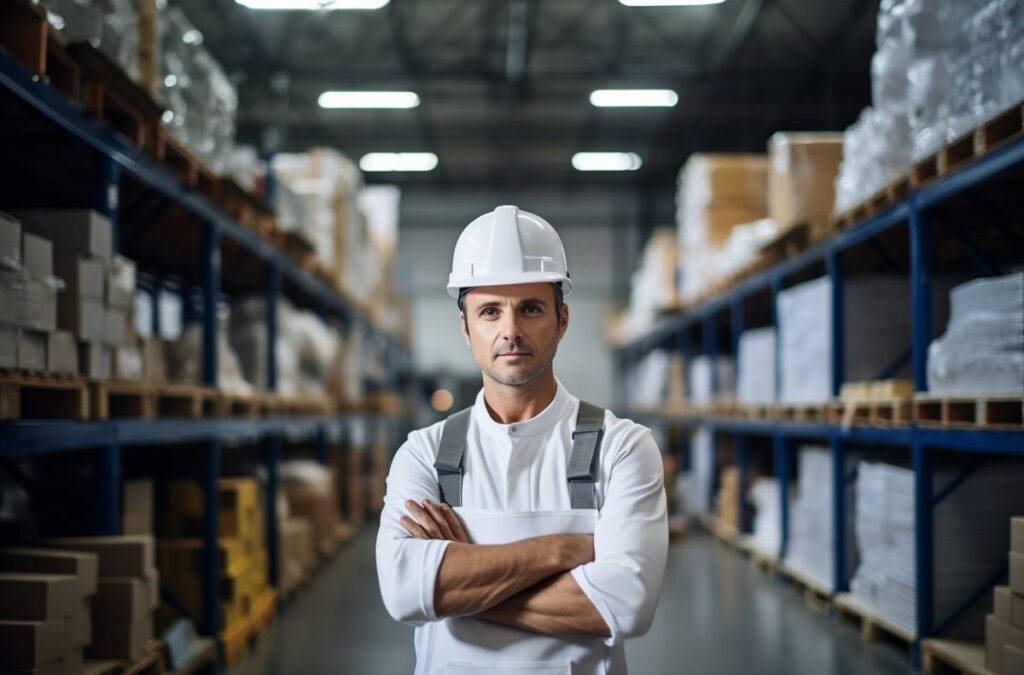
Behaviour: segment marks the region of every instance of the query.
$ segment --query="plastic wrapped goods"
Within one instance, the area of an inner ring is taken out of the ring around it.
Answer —
[[[912,148],[909,120],[905,110],[901,115],[869,107],[863,110],[855,123],[844,132],[843,158],[837,178],[835,212],[842,213],[857,205],[907,171],[910,167]]]
[[[785,561],[786,565],[809,577],[825,589],[832,589],[834,578],[834,544],[836,536],[833,509],[832,458],[827,448],[808,446],[800,449],[798,456],[798,477],[795,496],[790,511],[789,535]],[[846,527],[847,547],[847,568],[851,570],[856,558],[852,527]],[[846,512],[849,518],[852,513],[853,502],[847,494],[849,503]]]
[[[201,381],[202,373],[202,326],[197,323],[186,324],[184,331],[176,341],[167,344],[165,350],[166,355],[167,377],[173,381],[196,383]],[[218,329],[217,384],[221,390],[231,393],[245,395],[252,392],[252,385],[245,379],[239,358],[229,341],[227,329],[231,315],[225,306],[218,313]]]
[[[738,359],[736,397],[738,403],[750,405],[767,404],[775,402],[775,366],[776,332],[773,327],[747,330],[741,334],[738,345]]]
[[[87,41],[118,63],[131,78],[138,78],[138,15],[136,0],[47,0],[45,4],[49,22],[70,41]]]
[[[992,462],[981,466],[961,485],[939,504],[934,513],[934,612],[937,617],[947,617],[976,590],[979,582],[1006,565],[1006,552],[1009,547],[1009,518],[1024,511],[1024,495],[1019,488],[1019,477],[1024,467],[1018,461],[1009,466],[1003,463]],[[916,601],[914,490],[914,474],[911,469],[875,462],[858,463],[856,486],[855,529],[860,562],[851,580],[851,590],[858,599],[883,617],[910,632],[916,632]],[[952,635],[967,638],[980,638],[982,619],[953,626]],[[935,486],[949,485],[957,479],[959,471],[939,468],[934,475]]]
[[[781,498],[779,481],[773,477],[760,477],[753,481],[748,491],[747,501],[754,506],[754,515],[752,527],[752,533],[749,538],[749,543],[760,552],[771,555],[777,555],[781,544]]]
[[[930,344],[928,355],[928,386],[931,393],[944,395],[1015,394],[1024,392],[1024,272],[999,277],[978,279],[956,287],[950,293],[950,318],[945,333]]]
[[[632,368],[626,383],[626,397],[632,406],[653,408],[665,405],[667,389],[670,354],[663,350],[653,350],[644,356],[642,360]]]
[[[713,359],[701,354],[690,361],[689,388],[692,403],[700,405],[710,403],[715,397],[732,395],[735,390],[735,362],[731,357],[720,355]]]
[[[692,511],[701,512],[706,512],[710,506],[714,464],[711,427],[701,426],[691,436],[691,469],[689,473],[689,484],[685,492],[689,498],[688,506]]]

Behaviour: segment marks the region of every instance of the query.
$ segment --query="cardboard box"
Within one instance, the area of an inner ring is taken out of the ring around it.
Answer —
[[[53,276],[53,248],[50,240],[25,232],[22,239],[22,259],[23,269],[30,278],[43,279]]]
[[[781,132],[773,135],[768,144],[769,163],[768,184],[768,214],[778,225],[781,232],[800,223],[822,222],[832,214],[835,198],[835,181],[843,155],[842,133],[793,133]]]
[[[164,353],[164,342],[159,338],[155,337],[145,338],[142,345],[143,376],[146,381],[161,383],[166,381],[166,363]]]
[[[103,341],[108,345],[115,347],[119,347],[125,344],[127,340],[128,330],[128,320],[126,310],[107,307],[104,310],[104,334]]]
[[[38,331],[48,332],[55,330],[58,326],[58,294],[52,280],[44,280],[28,278],[23,281],[23,292],[21,298],[20,313],[18,323],[23,327]]]
[[[0,668],[29,668],[61,659],[68,648],[69,619],[56,619],[56,620],[36,622],[28,621],[0,621]]]
[[[154,482],[150,479],[135,479],[125,481],[123,487],[123,505],[122,534],[153,534],[154,492]]]
[[[330,555],[336,548],[337,541],[335,534],[339,516],[335,501],[331,495],[299,490],[288,491],[289,510],[296,516],[306,518],[312,523],[314,538],[318,550],[321,554]]]
[[[81,608],[82,594],[82,584],[75,576],[10,572],[0,573],[0,619],[38,621],[71,617]]]
[[[19,329],[13,324],[0,321],[0,367],[7,367],[12,368],[17,367],[17,353]]]
[[[96,342],[79,342],[79,359],[80,373],[87,377],[95,379],[109,379],[112,371],[111,349],[106,345]]]
[[[996,586],[993,590],[993,615],[998,619],[1006,623],[1011,623],[1011,607],[1013,594],[1008,586]]]
[[[17,349],[17,359],[18,367],[31,370],[45,370],[47,366],[47,348],[48,338],[47,333],[20,328],[18,332]]]
[[[134,577],[100,577],[97,592],[93,600],[92,613],[93,619],[111,622],[133,622],[151,613],[149,590],[143,579]]]
[[[139,656],[145,649],[148,642],[153,636],[153,616],[149,614],[133,622],[93,621],[93,636],[91,644],[85,652],[89,658],[104,659],[130,659]]]
[[[1017,629],[1001,621],[993,615],[986,616],[985,630],[986,657],[985,666],[997,675],[1005,675],[1008,671],[1004,669],[1005,645],[1010,645],[1024,650],[1024,630]]]
[[[155,567],[155,542],[153,536],[143,535],[125,535],[119,536],[79,537],[51,539],[46,544],[55,548],[92,552],[98,556],[99,564],[98,569],[100,577],[115,576],[144,577],[151,568]]]
[[[102,302],[104,296],[105,268],[103,262],[74,253],[59,251],[54,255],[54,264],[55,274],[63,280],[65,285],[64,293],[77,297],[87,297]]]
[[[136,268],[134,262],[120,255],[115,255],[110,264],[106,266],[105,302],[107,306],[127,311],[133,303],[136,284]]]
[[[79,368],[77,343],[74,337],[69,331],[58,330],[47,334],[46,359],[46,370],[57,373],[78,374]]]
[[[1024,648],[1019,648],[1012,645],[1006,645],[1004,648],[1004,673],[1013,675],[1024,674]]]
[[[144,380],[144,373],[141,350],[136,346],[131,344],[127,344],[122,346],[112,348],[112,372],[114,378],[126,380],[136,380],[140,381]]]
[[[150,610],[154,610],[160,605],[160,574],[158,569],[154,567],[148,570],[143,578],[145,588],[149,603]]]
[[[1009,555],[1009,585],[1013,592],[1018,595],[1024,595],[1024,554],[1012,552]]]
[[[1013,517],[1011,520],[1011,552],[1024,554],[1024,517]]]
[[[105,335],[105,310],[101,301],[83,296],[76,296],[65,292],[60,294],[57,301],[57,325],[62,329],[67,330],[74,334],[78,340],[92,342],[104,340]]]
[[[171,538],[169,539],[160,539],[158,544],[159,568],[165,570],[165,577],[168,570],[199,574],[202,567],[203,542],[199,538]],[[244,543],[235,538],[219,538],[218,543],[218,570],[232,576],[247,568],[250,561],[250,556],[245,549]]]
[[[763,205],[767,188],[767,170],[768,164],[766,155],[720,153],[722,154],[696,154],[691,156],[686,165],[687,171],[700,176],[701,192],[709,197],[709,203],[758,201]]]
[[[48,238],[53,242],[55,249],[75,252],[100,258],[104,261],[109,261],[112,255],[112,229],[110,220],[96,211],[88,210],[63,209],[59,210],[35,210],[17,211],[13,214],[21,221],[23,230]]]
[[[75,576],[79,579],[82,589],[82,595],[89,597],[97,592],[98,558],[95,553],[41,548],[23,548],[0,549],[0,570],[12,572],[21,572]]]
[[[86,612],[79,612],[68,619],[68,649],[83,649],[91,643],[92,639],[92,619],[90,613]]]
[[[0,264],[9,267],[16,267],[22,263],[22,229],[19,221],[5,213],[0,212]]]

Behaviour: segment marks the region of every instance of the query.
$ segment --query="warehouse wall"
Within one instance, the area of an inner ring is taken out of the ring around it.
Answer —
[[[514,203],[545,218],[557,228],[565,243],[575,290],[567,301],[570,307],[570,326],[555,361],[556,374],[571,392],[607,406],[613,401],[611,353],[604,340],[605,317],[611,304],[628,292],[628,281],[637,253],[642,228],[637,227],[636,194],[626,191],[532,192],[515,196],[472,191],[422,191],[405,188],[402,200],[400,248],[404,258],[410,261],[414,308],[414,350],[420,371],[472,375],[478,373],[459,330],[457,307],[444,291],[454,245],[462,228],[477,216],[503,203]],[[660,215],[662,222],[671,222],[670,202],[668,215]]]

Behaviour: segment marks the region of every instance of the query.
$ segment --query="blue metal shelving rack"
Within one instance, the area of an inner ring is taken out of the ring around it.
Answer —
[[[226,241],[264,264],[268,348],[265,355],[270,391],[276,390],[274,339],[277,329],[276,300],[288,291],[300,297],[330,323],[361,331],[370,348],[383,355],[393,385],[411,373],[412,361],[409,349],[391,336],[378,331],[360,309],[302,269],[279,250],[233,221],[205,198],[184,186],[177,178],[120,135],[87,115],[63,94],[29,72],[9,53],[0,47],[0,103],[18,108],[17,120],[0,120],[0,124],[12,123],[6,131],[28,118],[33,128],[43,127],[95,161],[92,206],[112,219],[115,249],[125,230],[120,205],[124,178],[129,177],[148,193],[188,214],[201,228],[199,263],[202,333],[202,383],[217,386],[217,310],[223,280],[232,278],[232,271],[221,268],[221,250]],[[89,422],[37,420],[0,423],[0,458],[22,458],[79,450],[94,452],[97,479],[94,491],[96,506],[95,534],[119,533],[122,450],[131,447],[186,444],[203,446],[202,461],[194,475],[204,492],[203,565],[204,611],[200,621],[201,633],[214,636],[218,633],[217,487],[224,444],[261,443],[268,482],[266,512],[271,584],[277,584],[277,520],[274,516],[278,466],[286,443],[311,440],[318,460],[328,461],[328,441],[347,438],[352,423],[364,424],[394,440],[404,423],[368,415],[343,415],[254,419],[195,419],[119,420]],[[162,288],[162,280],[156,279],[154,294]],[[159,327],[158,311],[153,322]]]
[[[770,325],[776,325],[776,298],[788,280],[818,269],[832,280],[832,392],[837,395],[843,380],[843,282],[846,275],[842,255],[859,246],[876,246],[881,238],[895,234],[906,236],[912,307],[911,373],[916,392],[926,392],[928,347],[932,336],[933,248],[945,238],[955,240],[984,277],[999,272],[972,243],[935,227],[957,217],[943,211],[966,199],[989,220],[996,220],[1004,254],[1008,252],[1016,265],[1024,264],[1024,234],[1008,225],[1006,217],[1013,209],[976,199],[975,192],[984,189],[1024,194],[1024,138],[1019,136],[966,165],[911,192],[908,197],[835,236],[770,269],[746,279],[721,294],[661,323],[649,334],[616,350],[617,373],[624,378],[632,364],[654,349],[674,350],[691,357],[692,334],[699,331],[703,337],[702,353],[713,359],[723,343],[715,337],[715,318],[727,314],[732,330],[732,350],[744,326],[743,304],[759,295],[765,299]],[[947,617],[934,617],[933,510],[969,475],[970,469],[949,487],[933,484],[933,465],[938,452],[970,453],[974,456],[1024,456],[1024,431],[1005,430],[927,428],[914,425],[886,428],[769,421],[749,421],[716,416],[686,417],[638,412],[636,417],[649,417],[653,423],[690,427],[704,426],[737,440],[734,457],[742,477],[747,476],[750,453],[747,440],[759,437],[771,442],[773,471],[780,480],[782,527],[779,560],[784,558],[788,535],[788,493],[792,462],[790,455],[796,440],[811,440],[830,448],[835,483],[833,513],[838,533],[845,529],[845,494],[853,478],[846,465],[846,449],[852,444],[869,444],[905,452],[915,474],[916,599],[917,623],[911,657],[916,666],[920,658],[920,640],[940,633],[1000,578],[979,580],[978,592],[965,599],[960,610]],[[845,569],[845,537],[835,536],[833,586],[836,593],[847,591],[852,570]],[[776,394],[779,388],[777,367]]]

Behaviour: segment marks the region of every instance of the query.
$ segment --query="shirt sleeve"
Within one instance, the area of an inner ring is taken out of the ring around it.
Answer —
[[[388,612],[397,621],[418,625],[438,619],[434,609],[434,597],[436,577],[449,541],[423,540],[412,537],[400,523],[400,518],[408,513],[404,505],[407,500],[421,502],[428,498],[437,503],[439,499],[439,489],[432,463],[428,461],[411,434],[409,438],[399,449],[391,465],[376,544],[376,566],[383,601]]]
[[[652,623],[666,566],[668,534],[663,466],[659,450],[648,429],[639,426],[640,432],[626,440],[617,460],[611,466],[594,536],[595,561],[576,568],[570,572],[583,592],[594,605],[610,629],[610,636],[604,640],[609,647],[628,639],[645,634]]]

